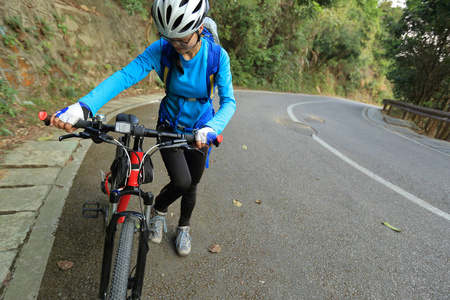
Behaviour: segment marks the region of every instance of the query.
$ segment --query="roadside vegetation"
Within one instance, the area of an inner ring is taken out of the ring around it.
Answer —
[[[55,111],[72,103],[83,96],[104,79],[125,65],[145,49],[148,44],[145,34],[145,28],[148,24],[148,13],[142,0],[140,5],[130,5],[133,1],[120,0],[114,1],[96,0],[88,2],[93,6],[87,7],[82,0],[65,0],[60,2],[60,9],[43,1],[37,1],[33,6],[20,0],[12,0],[9,9],[0,12],[0,148],[7,149],[21,141],[25,136],[40,132],[45,135],[46,130],[36,117],[39,110]],[[133,33],[128,30],[105,32],[118,37],[107,41],[100,41],[95,30],[100,22],[106,23],[111,21],[128,26],[139,27]],[[129,90],[128,94],[147,93],[159,86],[152,80],[146,80]],[[99,52],[99,47],[110,51],[110,53]],[[91,20],[90,28],[85,24],[85,20]],[[52,9],[44,10],[44,5],[50,5]],[[155,39],[151,32],[148,38]],[[94,7],[96,3],[104,6]],[[21,6],[21,11],[14,6]],[[123,32],[129,34],[124,37]]]
[[[373,104],[381,104],[385,97],[445,111],[450,111],[449,89],[450,81],[449,45],[450,3],[443,0],[407,0],[405,8],[393,7],[391,1],[385,0],[210,0],[212,17],[217,23],[222,45],[230,54],[234,84],[244,88],[338,96]],[[0,135],[9,136],[16,134],[8,124],[7,119],[35,114],[38,109],[45,108],[52,110],[77,100],[93,87],[95,83],[84,80],[94,73],[103,78],[122,67],[126,61],[130,61],[157,37],[153,28],[150,14],[151,0],[95,0],[101,2],[107,7],[120,7],[125,14],[119,13],[119,19],[125,23],[130,16],[137,16],[147,29],[147,37],[142,34],[133,38],[143,43],[137,44],[132,41],[118,43],[120,49],[128,49],[127,57],[123,57],[123,61],[95,61],[91,57],[94,50],[79,39],[65,49],[56,48],[58,43],[68,43],[75,37],[68,27],[72,16],[53,13],[51,18],[43,18],[37,14],[26,26],[20,14],[2,15],[3,19],[0,23],[0,65],[3,70],[9,69],[17,72],[22,67],[24,54],[38,52],[41,57],[39,66],[31,65],[36,74],[25,79],[31,82],[19,85],[2,71],[0,82]],[[135,88],[145,92],[155,88],[161,88],[161,83],[153,76]],[[64,0],[69,5],[90,14],[101,15],[95,8],[88,8],[78,0]],[[26,124],[37,122],[31,116]],[[91,59],[88,65],[79,63]]]
[[[392,7],[392,1],[362,0],[298,0],[294,1],[274,0],[243,0],[239,1],[214,1],[212,15],[218,22],[223,45],[230,53],[235,84],[245,87],[340,96],[364,102],[380,104],[385,97],[443,110],[449,110],[449,45],[450,3],[443,0],[406,0],[406,8]]]
[[[389,62],[384,55],[384,50],[380,42],[384,30],[383,19],[399,10],[388,5],[386,11],[379,7],[377,0],[323,0],[313,1],[309,0],[291,1],[272,0],[266,1],[245,0],[241,1],[214,1],[213,17],[221,24],[220,31],[224,45],[231,55],[234,79],[237,85],[255,88],[317,94],[335,95],[371,103],[379,103],[383,98],[392,96],[391,86],[385,75]]]

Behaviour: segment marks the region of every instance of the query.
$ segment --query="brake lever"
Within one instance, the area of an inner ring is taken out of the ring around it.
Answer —
[[[186,149],[187,150],[192,151],[196,151],[200,153],[203,157],[205,154],[205,153],[199,149],[195,147],[193,147],[188,144],[187,143],[185,147]]]
[[[74,133],[69,134],[60,136],[59,138],[59,142],[60,141],[71,138],[76,138],[89,139],[92,137],[87,132],[83,131],[78,134]]]
[[[160,151],[162,149],[179,148],[186,148],[188,147],[187,144],[174,144],[176,145],[172,144],[162,143],[160,147],[159,146]]]
[[[72,134],[63,135],[59,137],[59,141],[63,141],[62,140],[76,137],[77,138],[82,138],[79,134],[71,133]]]
[[[167,142],[161,143],[159,150],[163,149],[178,148],[188,150],[190,151],[193,150],[197,151],[202,154],[203,157],[204,153],[200,150],[196,148],[190,146],[187,142],[183,142],[182,144],[173,143],[173,141],[169,141]],[[176,140],[176,142],[179,142],[179,140]]]

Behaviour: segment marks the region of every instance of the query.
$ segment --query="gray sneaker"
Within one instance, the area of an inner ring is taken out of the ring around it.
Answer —
[[[190,253],[191,249],[191,238],[189,234],[189,231],[190,227],[188,226],[184,226],[182,227],[178,227],[177,232],[177,237],[175,242],[176,244],[177,253],[181,256],[186,256]]]
[[[166,234],[167,232],[166,224],[165,219],[165,215],[166,217],[167,213],[163,213],[155,210],[152,206],[151,213],[151,218],[149,222],[149,232],[150,230],[149,240],[154,243],[158,244],[162,241],[163,229]]]

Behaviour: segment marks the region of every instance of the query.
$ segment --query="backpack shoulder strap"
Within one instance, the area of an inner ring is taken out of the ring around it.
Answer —
[[[174,49],[172,45],[168,42],[164,40],[163,39],[163,44],[162,48],[161,57],[160,61],[161,65],[162,78],[161,79],[163,82],[167,92],[169,85],[173,68],[172,67],[171,56],[172,58],[172,52]]]
[[[216,83],[215,82],[215,76],[217,73],[219,69],[220,56],[221,50],[221,46],[211,42],[209,42],[209,46],[207,62],[207,73],[206,84],[208,91],[208,95],[209,99],[212,99],[214,95],[214,91]]]

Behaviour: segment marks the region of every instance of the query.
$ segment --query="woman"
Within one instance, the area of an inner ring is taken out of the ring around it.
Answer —
[[[232,83],[229,56],[223,48],[219,47],[218,69],[213,80],[211,92],[217,84],[220,98],[220,108],[214,116],[211,97],[209,90],[207,76],[208,55],[212,56],[210,48],[218,48],[200,36],[204,28],[203,24],[209,9],[208,0],[155,0],[152,9],[152,15],[157,29],[162,38],[152,44],[126,67],[112,75],[76,103],[54,114],[51,120],[51,124],[68,132],[75,131],[73,125],[80,119],[86,119],[88,115],[94,114],[106,103],[122,91],[143,79],[153,69],[166,82],[166,96],[162,101],[160,106],[158,128],[164,131],[184,133],[195,133],[196,146],[203,154],[196,151],[162,149],[161,154],[171,181],[164,187],[156,198],[152,210],[151,229],[152,233],[150,240],[155,243],[160,243],[165,229],[165,218],[169,206],[181,196],[181,212],[177,231],[176,248],[179,255],[186,256],[191,252],[191,238],[189,234],[191,216],[195,205],[197,187],[204,170],[208,151],[206,137],[209,132],[220,134],[231,118],[236,108]],[[162,62],[164,58],[169,59],[173,69],[168,73]]]

